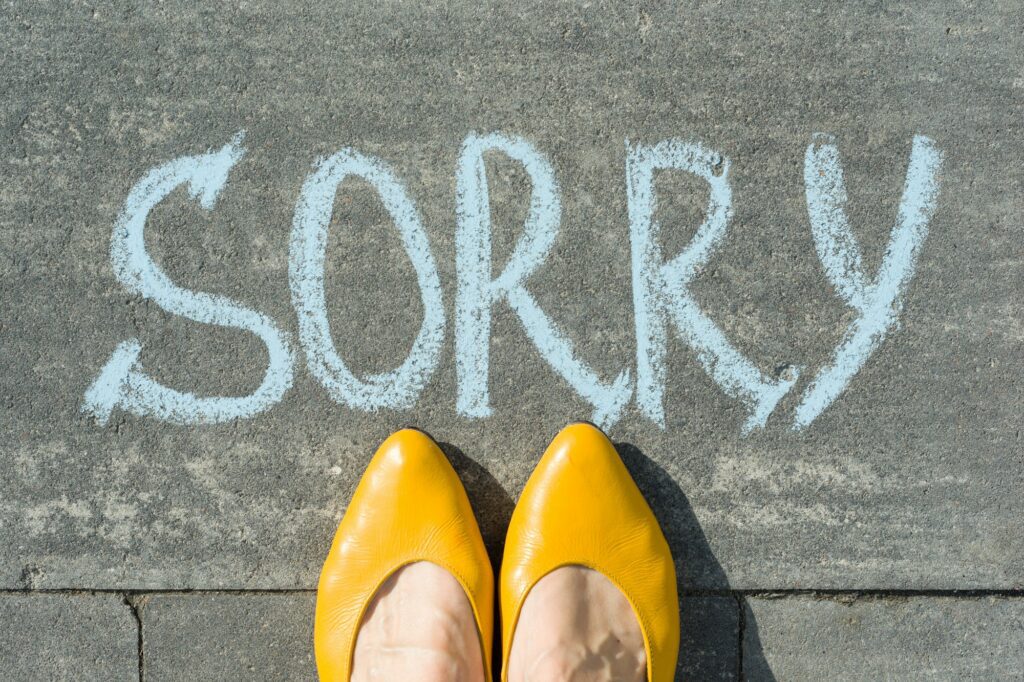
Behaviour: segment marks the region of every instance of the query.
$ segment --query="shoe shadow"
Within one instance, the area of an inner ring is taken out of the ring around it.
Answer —
[[[498,600],[498,578],[507,530],[515,504],[513,499],[500,483],[480,464],[466,455],[452,443],[438,442],[439,446],[448,458],[461,480],[474,511],[495,575],[495,628],[492,651],[492,675],[494,680],[500,680],[501,656],[501,633],[497,610]]]
[[[439,446],[446,455],[459,476],[466,491],[475,514],[497,579],[497,572],[502,557],[507,529],[515,504],[513,499],[500,483],[480,464],[466,455],[457,447],[449,443],[439,442]]]
[[[745,665],[743,669],[743,679],[757,682],[766,681],[775,682],[776,679],[764,654],[760,640],[756,620],[745,600],[743,604],[745,624],[743,642],[745,657]]]
[[[762,651],[754,618],[744,599],[728,594],[729,585],[725,572],[715,556],[685,494],[669,473],[632,443],[616,442],[616,448],[636,483],[648,501],[666,537],[675,559],[680,600],[681,640],[676,680],[743,680],[775,681]]]

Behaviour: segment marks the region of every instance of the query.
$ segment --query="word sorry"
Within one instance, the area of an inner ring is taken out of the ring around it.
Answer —
[[[551,164],[543,154],[523,138],[500,134],[467,136],[457,165],[457,202],[455,334],[458,413],[479,419],[491,414],[488,387],[491,310],[501,300],[515,312],[539,354],[593,409],[592,419],[606,427],[615,423],[632,397],[643,414],[663,428],[667,341],[670,327],[692,348],[699,363],[724,392],[746,408],[745,433],[761,426],[798,379],[798,369],[779,379],[765,375],[731,343],[688,291],[691,282],[725,236],[732,209],[728,159],[699,143],[670,139],[651,146],[627,143],[626,179],[637,347],[635,382],[628,369],[608,381],[575,355],[573,344],[531,295],[524,282],[544,261],[556,238],[561,218],[560,193]],[[397,176],[380,160],[347,148],[317,162],[304,184],[296,208],[290,242],[289,275],[291,294],[308,368],[336,401],[360,410],[411,408],[438,365],[446,322],[438,271],[418,212]],[[147,376],[138,360],[143,346],[137,338],[121,342],[84,396],[83,410],[105,424],[114,408],[181,424],[215,423],[250,417],[278,403],[292,384],[295,355],[290,335],[268,317],[229,298],[177,287],[147,254],[143,234],[149,211],[182,184],[205,210],[212,209],[230,171],[244,154],[242,131],[220,150],[179,158],[153,168],[132,188],[113,231],[110,255],[115,276],[131,293],[151,299],[168,312],[198,322],[242,329],[260,337],[270,356],[261,385],[246,397],[202,397],[166,387]],[[832,137],[816,134],[806,150],[804,172],[806,199],[815,246],[826,275],[842,299],[858,313],[831,358],[808,385],[795,412],[793,428],[805,428],[838,397],[895,324],[936,204],[941,153],[927,136],[914,136],[899,212],[881,266],[873,280],[863,270],[860,251],[845,214],[846,195],[838,149]],[[348,369],[332,342],[325,304],[324,267],[327,233],[338,187],[348,176],[360,177],[374,188],[393,220],[416,275],[425,313],[408,357],[393,371],[358,378]],[[498,151],[522,165],[532,182],[529,213],[520,238],[501,274],[492,278],[490,202],[484,153]],[[663,169],[692,173],[709,185],[706,218],[685,250],[667,259],[658,248],[654,175]]]

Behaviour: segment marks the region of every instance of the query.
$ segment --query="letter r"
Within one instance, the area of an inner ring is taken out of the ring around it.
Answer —
[[[667,140],[652,147],[627,143],[627,194],[632,254],[634,310],[637,341],[637,403],[641,410],[661,427],[665,428],[664,393],[667,372],[665,361],[669,322],[673,323],[687,344],[693,348],[701,365],[726,394],[741,401],[750,413],[743,427],[744,434],[764,424],[777,403],[796,381],[796,375],[777,381],[766,379],[758,369],[732,345],[711,318],[702,311],[688,290],[689,285],[723,237],[732,212],[727,159],[697,143]],[[709,184],[710,194],[705,219],[687,248],[670,260],[664,261],[656,242],[660,227],[655,220],[654,172],[661,169],[676,169],[694,174]]]

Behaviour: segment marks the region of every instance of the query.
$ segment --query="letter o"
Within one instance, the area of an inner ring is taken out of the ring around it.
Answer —
[[[305,181],[296,207],[289,248],[289,280],[292,299],[298,318],[300,339],[309,368],[336,401],[358,409],[373,410],[382,408],[405,409],[412,406],[437,366],[444,335],[445,316],[439,276],[421,220],[405,189],[391,170],[381,161],[349,149],[344,149],[319,163]],[[361,177],[374,187],[394,221],[415,272],[422,299],[424,319],[408,356],[397,369],[359,379],[353,375],[339,356],[332,340],[326,310],[324,286],[324,266],[328,229],[338,186],[349,174]]]

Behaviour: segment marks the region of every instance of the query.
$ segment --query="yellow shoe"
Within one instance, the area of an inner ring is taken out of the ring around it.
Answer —
[[[544,576],[563,566],[583,566],[600,572],[620,590],[631,605],[644,638],[648,682],[669,682],[674,679],[679,643],[679,616],[675,568],[670,549],[654,516],[611,443],[599,429],[585,422],[568,426],[555,437],[527,483],[512,516],[505,547],[500,579],[500,594],[503,641],[502,681],[506,680],[512,640],[523,604],[531,588]]]
[[[380,447],[367,468],[339,526],[321,574],[317,598],[314,636],[317,667],[321,681],[349,682],[356,637],[365,609],[381,585],[401,567],[419,561],[431,562],[449,571],[460,582],[472,608],[479,634],[486,677],[489,681],[494,612],[494,577],[477,523],[461,481],[436,443],[423,432],[407,428],[390,436]]]

